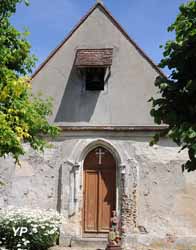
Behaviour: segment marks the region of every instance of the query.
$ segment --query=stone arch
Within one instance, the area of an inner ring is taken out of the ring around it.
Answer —
[[[123,235],[128,232],[132,232],[136,225],[136,217],[137,211],[136,207],[137,201],[137,178],[138,174],[137,167],[137,163],[134,158],[131,158],[125,148],[122,144],[118,142],[114,143],[109,140],[101,138],[95,139],[80,139],[75,145],[71,153],[69,158],[64,161],[64,164],[71,166],[72,170],[71,173],[73,176],[74,183],[72,191],[69,195],[70,197],[69,201],[70,206],[68,214],[71,216],[77,215],[77,218],[82,218],[81,214],[83,203],[82,205],[83,197],[83,166],[84,160],[88,153],[95,148],[101,146],[105,148],[112,153],[117,162],[117,170],[119,174],[120,186],[120,199],[119,206],[121,219],[121,223],[124,231]],[[78,224],[78,228],[82,227],[81,226],[81,220]],[[79,232],[82,234],[82,231]]]
[[[96,139],[80,139],[73,149],[71,154],[69,158],[65,163],[72,166],[72,170],[74,182],[75,183],[73,189],[72,195],[70,194],[72,198],[70,198],[71,202],[71,208],[69,214],[76,214],[81,213],[80,217],[82,218],[83,198],[83,166],[84,160],[90,151],[97,147],[102,147],[109,151],[113,156],[116,161],[116,170],[118,182],[118,187],[116,199],[116,208],[120,213],[122,205],[121,203],[122,193],[124,193],[124,176],[126,168],[125,162],[127,162],[127,156],[121,145],[119,144],[114,145],[111,141],[100,138]]]
[[[105,148],[112,153],[112,154],[117,161],[117,167],[119,167],[123,168],[125,159],[127,159],[126,154],[122,151],[121,147],[118,147],[118,150],[116,147],[113,143],[108,140],[100,138],[99,139],[91,140],[80,140],[76,145],[72,152],[70,159],[70,161],[80,165],[85,158],[88,153],[93,149],[96,147],[101,146]]]

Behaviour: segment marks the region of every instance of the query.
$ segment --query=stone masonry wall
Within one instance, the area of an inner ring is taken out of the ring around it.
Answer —
[[[196,173],[182,173],[181,169],[181,165],[187,158],[186,152],[179,154],[179,149],[164,139],[159,146],[153,147],[148,146],[149,137],[142,136],[133,136],[121,135],[118,137],[112,134],[108,136],[102,135],[103,141],[107,140],[107,148],[111,143],[111,148],[115,149],[119,154],[119,158],[121,157],[118,168],[121,180],[121,190],[119,199],[121,211],[120,210],[123,229],[123,246],[125,249],[144,248],[152,248],[163,247],[168,244],[182,247],[185,242],[191,246],[195,244],[196,226],[196,215],[195,211],[196,197]],[[82,202],[83,198],[82,165],[83,161],[82,157],[74,160],[74,151],[79,154],[85,151],[85,146],[94,142],[94,146],[99,146],[100,141],[94,136],[85,135],[81,136],[76,136],[62,137],[43,153],[37,153],[26,147],[28,152],[25,156],[21,158],[21,167],[16,167],[12,159],[9,158],[0,160],[0,180],[6,184],[0,188],[0,207],[4,207],[12,205],[22,207],[52,209],[56,209],[62,213],[66,217],[63,225],[64,237],[81,237],[82,231],[81,227],[82,219]]]

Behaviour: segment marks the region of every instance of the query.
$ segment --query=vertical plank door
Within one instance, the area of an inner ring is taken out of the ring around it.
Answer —
[[[115,210],[116,200],[116,164],[114,159],[111,153],[107,150],[101,147],[98,147],[90,152],[87,156],[84,162],[84,204],[83,221],[83,225],[84,233],[108,233],[110,226],[110,219],[112,214],[112,210]]]
[[[85,215],[84,213],[85,219],[84,217],[85,223],[85,231],[88,232],[97,232],[98,216],[98,187],[99,175],[98,171],[94,170],[88,170],[86,171],[85,172]]]
[[[112,214],[112,210],[116,209],[115,208],[115,172],[111,169],[104,169],[106,170],[101,170],[99,173],[99,190],[98,217],[98,231],[101,232],[108,232],[110,227],[110,219]]]

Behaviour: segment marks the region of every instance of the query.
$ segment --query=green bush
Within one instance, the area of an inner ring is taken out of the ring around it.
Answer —
[[[59,236],[59,227],[61,223],[61,216],[57,212],[51,211],[36,210],[24,209],[18,209],[11,208],[0,211],[0,249],[17,250],[46,250],[55,244]]]

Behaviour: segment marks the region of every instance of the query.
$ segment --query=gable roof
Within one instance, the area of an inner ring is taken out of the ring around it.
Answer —
[[[149,58],[146,54],[136,43],[128,34],[122,27],[119,23],[112,15],[108,9],[102,4],[99,2],[95,4],[90,10],[80,21],[71,31],[64,39],[49,55],[44,61],[35,71],[32,75],[32,80],[47,63],[56,53],[68,40],[75,32],[85,21],[93,12],[96,8],[100,7],[105,13],[113,23],[120,31],[130,42],[140,54],[143,58],[147,60],[150,65],[156,70],[158,74],[164,77],[166,77],[162,70]]]

